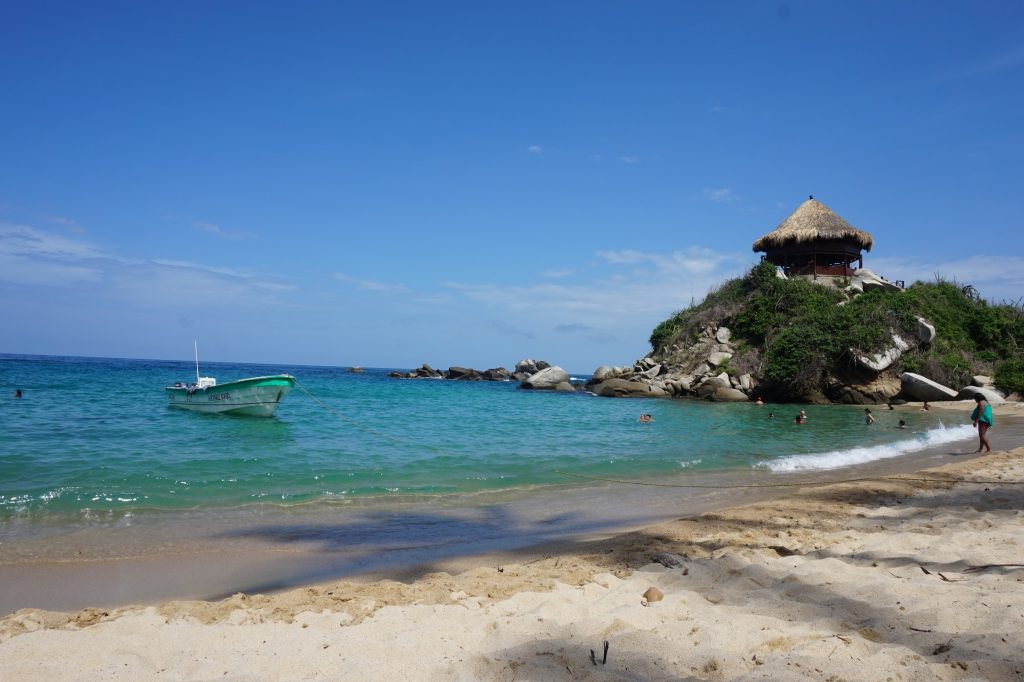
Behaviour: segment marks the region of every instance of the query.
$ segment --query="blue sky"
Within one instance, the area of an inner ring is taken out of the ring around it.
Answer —
[[[810,193],[876,240],[864,264],[891,279],[954,277],[998,301],[1024,295],[1024,7],[1016,2],[790,2],[345,3],[341,2],[4,3],[0,13],[0,308],[4,323],[2,352],[188,359],[195,338],[207,360],[377,366],[510,366],[523,357],[542,358],[577,372],[631,361],[648,351],[648,333],[660,320],[757,261],[750,244],[785,219]]]

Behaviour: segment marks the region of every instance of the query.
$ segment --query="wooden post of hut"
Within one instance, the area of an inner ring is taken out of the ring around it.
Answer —
[[[806,277],[810,279],[852,277],[855,270],[863,267],[862,250],[870,251],[874,240],[869,233],[855,228],[824,205],[811,196],[775,229],[754,242],[752,251],[765,253],[763,259],[781,267],[787,276]]]

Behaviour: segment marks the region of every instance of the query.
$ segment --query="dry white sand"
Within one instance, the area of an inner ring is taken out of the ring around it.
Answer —
[[[429,573],[411,582],[338,582],[269,596],[240,594],[221,602],[170,602],[158,606],[57,613],[26,609],[0,620],[0,678],[13,680],[486,679],[508,680],[611,679],[1024,680],[1024,447],[905,476],[992,481],[981,484],[886,480],[805,488],[789,492],[784,498],[677,521],[606,540],[547,547],[533,560],[507,564],[498,555],[458,574]],[[660,552],[678,556],[682,565],[671,568],[651,561]],[[642,595],[655,586],[665,597],[647,602]],[[1000,406],[996,416],[1019,411],[1019,406]],[[605,664],[602,643],[610,643]]]

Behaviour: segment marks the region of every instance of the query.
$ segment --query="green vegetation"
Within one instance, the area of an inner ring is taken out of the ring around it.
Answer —
[[[799,399],[821,392],[826,377],[851,366],[850,349],[863,353],[881,352],[890,344],[893,331],[907,340],[916,339],[917,315],[928,320],[936,327],[937,336],[934,344],[914,347],[901,358],[901,370],[920,372],[941,383],[962,387],[973,373],[995,373],[996,385],[1007,391],[1024,391],[1024,310],[1015,305],[989,305],[970,286],[962,288],[951,282],[917,283],[905,291],[870,291],[849,300],[840,290],[801,279],[778,279],[775,266],[763,262],[741,278],[729,280],[699,303],[677,313],[654,329],[649,342],[658,351],[678,341],[691,341],[709,323],[730,326],[735,344],[761,348],[760,376],[782,395]]]

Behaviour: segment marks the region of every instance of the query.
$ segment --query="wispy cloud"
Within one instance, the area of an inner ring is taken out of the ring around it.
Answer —
[[[608,263],[616,265],[631,265],[644,264],[652,266],[660,273],[667,274],[702,275],[710,273],[724,263],[742,261],[742,256],[717,252],[703,247],[690,247],[689,249],[673,251],[668,253],[644,252],[629,249],[613,251],[603,251],[596,254]]]
[[[1016,45],[1008,49],[988,55],[980,59],[965,64],[944,74],[942,80],[952,80],[972,78],[1009,70],[1024,68],[1024,46]]]
[[[974,255],[963,258],[943,261],[924,261],[918,258],[882,257],[870,259],[865,266],[890,280],[904,280],[908,285],[915,281],[933,282],[937,276],[950,280],[955,280],[962,285],[973,285],[984,298],[995,302],[1019,300],[1024,294],[1024,256],[998,256]]]
[[[231,240],[239,240],[251,238],[255,236],[250,233],[237,230],[226,230],[214,223],[202,221],[192,222],[192,226],[200,230],[224,239]]]
[[[554,327],[554,331],[565,333],[572,333],[592,331],[594,327],[588,324],[578,323],[573,323],[569,324],[559,324]]]
[[[412,290],[403,284],[397,283],[387,283],[369,279],[364,279],[353,277],[341,272],[336,272],[331,276],[338,281],[343,283],[355,285],[358,289],[383,293],[396,294],[411,294]]]
[[[493,324],[495,329],[500,334],[504,336],[516,338],[534,339],[535,335],[531,332],[512,325],[505,321],[498,321]]]
[[[544,149],[539,145],[533,144],[535,145],[530,145],[527,149],[528,153],[532,155],[539,156],[543,154]]]
[[[70,218],[59,216],[45,216],[45,219],[49,222],[64,226],[73,232],[80,234],[84,233],[85,229],[75,220]]]
[[[723,188],[708,188],[703,190],[703,196],[712,201],[722,203],[731,203],[739,200],[739,197],[735,194],[731,188],[725,187]]]
[[[631,165],[640,163],[641,158],[637,155],[622,155],[618,157],[621,162]]]
[[[572,275],[576,271],[573,269],[550,269],[541,273],[540,276],[545,278],[558,279]]]
[[[96,287],[95,293],[114,299],[141,301],[170,305],[185,301],[193,302],[235,304],[259,300],[266,302],[268,296],[294,290],[295,286],[280,278],[241,270],[163,259],[131,259],[109,252],[88,242],[31,226],[0,224],[0,279],[17,284],[53,287],[68,287],[85,284]]]

